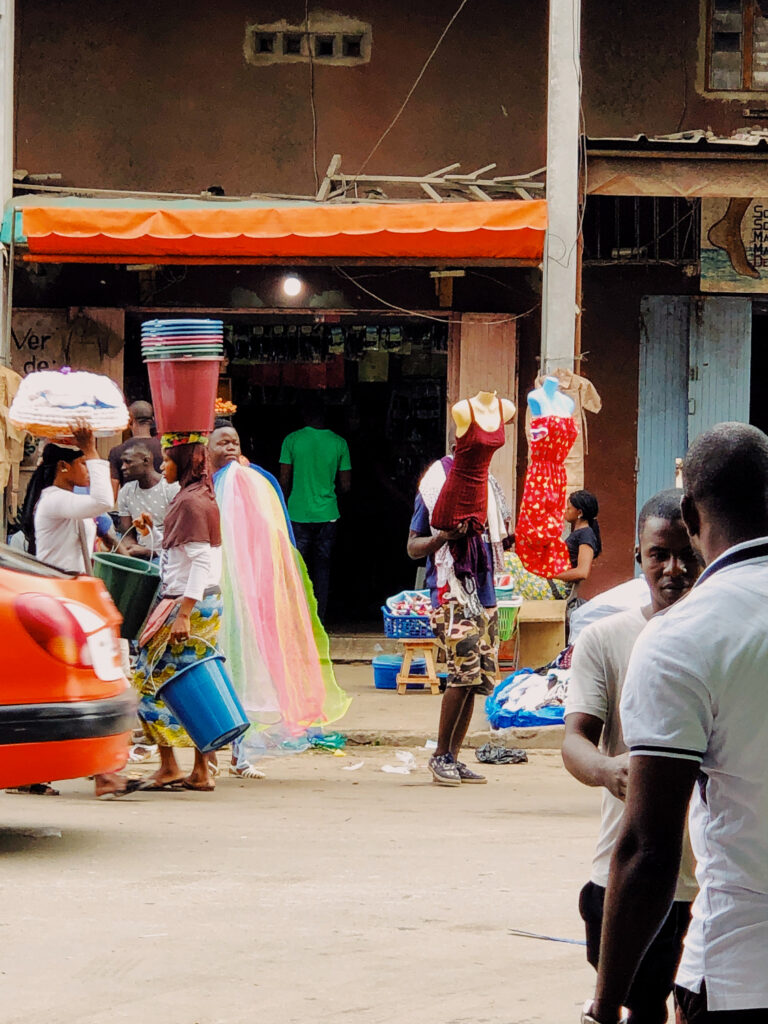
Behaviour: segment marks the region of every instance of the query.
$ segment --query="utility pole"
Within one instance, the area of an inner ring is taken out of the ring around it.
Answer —
[[[573,370],[574,365],[574,345],[577,315],[577,295],[579,215],[579,166],[581,91],[580,35],[581,0],[549,0],[547,143],[547,191],[548,225],[544,255],[541,347],[541,372],[548,373],[560,368]]]
[[[14,18],[15,0],[0,0],[0,202],[3,211],[13,195],[14,123]],[[0,284],[0,363],[9,367],[11,361],[10,314],[9,306],[13,299],[9,292],[9,282],[12,277],[8,251],[2,251],[2,270]]]

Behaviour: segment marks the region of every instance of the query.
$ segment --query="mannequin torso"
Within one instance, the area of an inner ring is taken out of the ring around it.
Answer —
[[[559,381],[554,377],[546,377],[541,387],[535,389],[528,394],[527,401],[533,417],[549,416],[568,417],[572,416],[574,411],[574,401],[559,390]]]
[[[499,402],[501,402],[501,421],[506,424],[513,419],[516,411],[514,403],[508,399],[499,399],[496,392],[481,392],[471,398],[464,399],[454,404],[451,411],[453,420],[456,425],[456,438],[462,437],[469,428],[474,414],[474,420],[481,429],[490,433],[497,431],[500,425],[499,410]]]

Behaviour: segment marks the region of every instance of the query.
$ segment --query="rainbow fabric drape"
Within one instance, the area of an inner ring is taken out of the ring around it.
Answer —
[[[344,716],[351,699],[338,687],[330,658],[328,637],[316,614],[316,601],[303,559],[291,542],[284,507],[272,483],[257,470],[233,462],[215,475],[214,484],[221,515],[223,558],[223,619],[219,643],[228,660],[229,673],[253,726],[244,738],[245,752],[253,756],[303,748],[305,735],[308,728],[328,725]]]

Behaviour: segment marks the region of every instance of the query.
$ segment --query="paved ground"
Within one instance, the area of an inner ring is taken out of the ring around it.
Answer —
[[[216,794],[144,794],[105,804],[93,800],[87,782],[63,783],[60,798],[0,795],[0,850],[4,939],[0,991],[3,1024],[113,1024],[309,1024],[518,1024],[574,1022],[594,980],[581,946],[510,936],[509,927],[573,939],[583,938],[576,903],[597,831],[600,793],[577,785],[563,770],[558,753],[533,751],[528,765],[489,768],[490,785],[453,789],[434,788],[424,767],[407,776],[381,772],[383,764],[400,764],[392,748],[352,748],[344,758],[315,751],[269,763],[266,781],[220,780]],[[425,764],[425,751],[413,750],[418,762]]]

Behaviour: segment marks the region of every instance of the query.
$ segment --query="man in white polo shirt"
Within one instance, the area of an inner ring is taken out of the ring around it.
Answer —
[[[580,892],[579,909],[585,923],[588,961],[598,968],[605,891],[613,848],[620,829],[627,784],[629,754],[623,738],[618,706],[633,646],[653,615],[671,607],[688,594],[701,571],[681,516],[682,490],[670,489],[654,495],[643,505],[638,520],[637,560],[645,575],[647,600],[640,606],[605,617],[588,625],[575,642],[565,713],[565,736],[562,749],[563,762],[570,773],[586,785],[603,787],[600,833],[589,880]],[[690,844],[687,840],[671,910],[640,963],[625,1002],[631,1011],[630,1024],[666,1024],[667,1006],[681,954],[683,940],[689,924],[691,903],[697,892]]]
[[[676,994],[683,1024],[764,1024],[768,1019],[768,437],[753,426],[724,422],[697,438],[684,460],[683,519],[707,568],[687,598],[645,627],[633,651],[621,703],[624,738],[630,749],[629,786],[623,825],[617,841],[606,898],[596,996],[582,1019],[615,1024],[637,966],[670,908],[677,876],[687,807],[691,800],[690,831],[700,887],[677,978]]]

